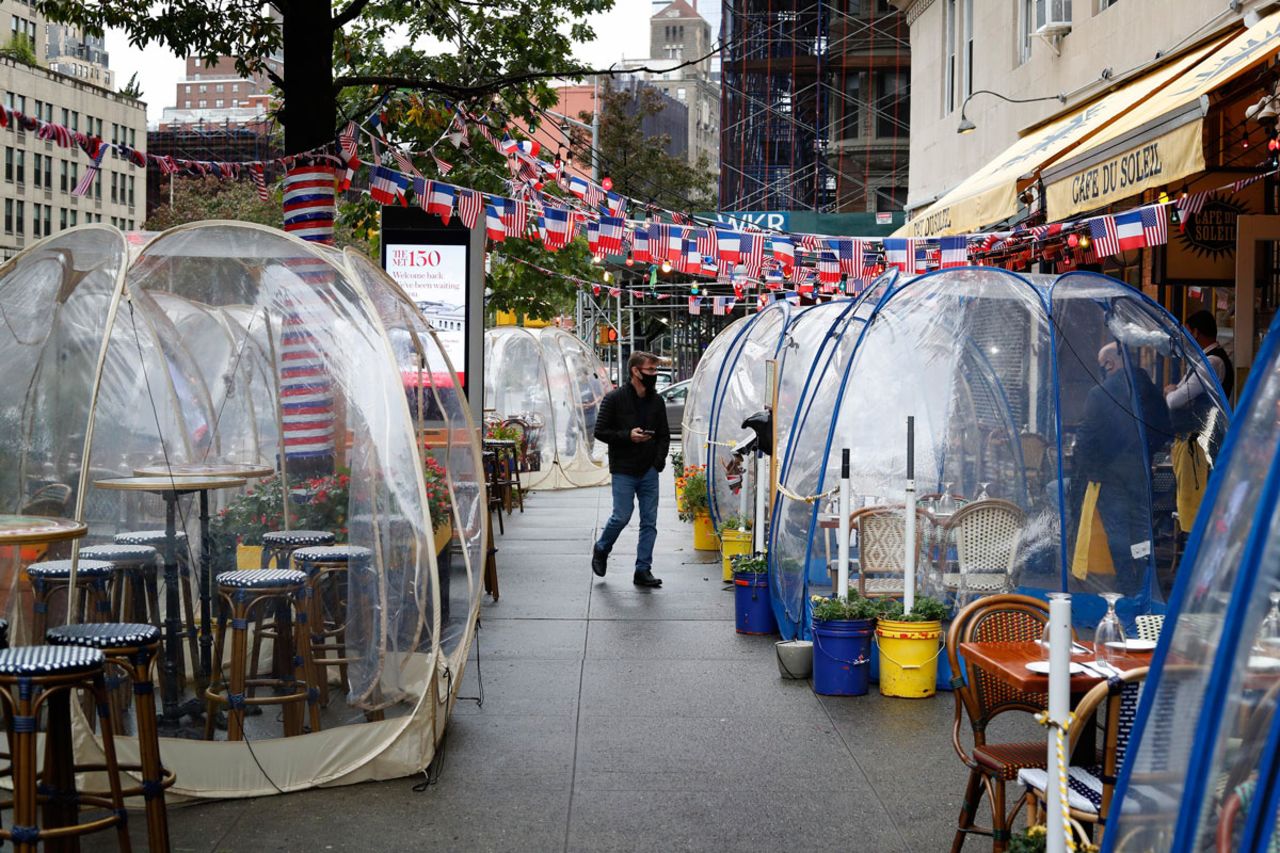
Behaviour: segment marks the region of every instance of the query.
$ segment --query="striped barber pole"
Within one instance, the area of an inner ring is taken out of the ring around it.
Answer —
[[[332,245],[335,209],[335,169],[331,166],[301,166],[289,170],[285,175],[283,206],[285,231],[304,240]]]

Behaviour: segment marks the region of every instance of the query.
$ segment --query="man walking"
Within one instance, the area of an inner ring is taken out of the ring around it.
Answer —
[[[627,363],[628,381],[604,397],[599,410],[594,432],[595,438],[608,445],[613,501],[612,513],[593,549],[592,568],[596,576],[605,577],[608,557],[616,540],[630,520],[637,499],[640,507],[640,523],[634,583],[644,587],[660,588],[662,581],[652,575],[652,554],[655,541],[659,488],[659,473],[665,465],[670,439],[665,406],[656,393],[658,356],[647,352],[633,352]]]

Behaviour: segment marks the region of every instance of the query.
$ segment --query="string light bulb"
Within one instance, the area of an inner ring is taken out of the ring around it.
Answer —
[[[1088,248],[1090,244],[1090,238],[1086,235],[1081,235],[1079,242],[1079,246],[1082,248]]]
[[[664,260],[661,265],[661,270],[664,274],[672,272],[672,266],[669,260]]]
[[[632,252],[628,251],[624,262],[627,267],[631,267],[635,264],[634,258]]]
[[[592,259],[592,263],[598,265],[602,264],[604,260],[603,255],[599,254],[595,254]]]
[[[1079,241],[1079,237],[1075,234],[1070,234],[1067,239],[1067,243],[1069,247],[1074,248],[1078,245]]]
[[[691,294],[695,296],[699,294],[699,286],[695,283],[691,285]]]
[[[1157,202],[1161,204],[1166,204],[1169,202],[1170,198],[1166,191],[1161,191],[1158,196]]]
[[[602,277],[604,282],[608,283],[613,280],[613,273],[609,270],[605,270]]]

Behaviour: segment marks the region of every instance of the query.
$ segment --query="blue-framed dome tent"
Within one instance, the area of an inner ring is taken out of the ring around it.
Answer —
[[[1104,838],[1104,851],[1274,850],[1280,839],[1277,823],[1280,806],[1280,606],[1280,386],[1280,322],[1273,322],[1253,367],[1188,544],[1141,699],[1112,806],[1113,819]]]
[[[840,379],[820,390],[832,400],[828,419],[806,415],[794,430],[784,485],[796,496],[822,495],[836,487],[842,448],[850,449],[854,508],[905,501],[907,416],[914,416],[917,495],[940,494],[946,486],[961,502],[985,496],[1012,502],[1025,515],[1015,549],[1010,586],[1030,595],[1065,589],[1077,593],[1075,615],[1082,624],[1095,624],[1104,609],[1099,593],[1122,592],[1121,618],[1163,608],[1157,569],[1171,569],[1174,539],[1172,478],[1168,459],[1175,435],[1192,436],[1211,456],[1218,446],[1228,415],[1221,391],[1199,347],[1163,308],[1124,283],[1091,272],[1032,277],[990,268],[957,268],[893,281],[880,288]],[[784,635],[806,634],[808,585],[825,576],[834,553],[818,523],[825,504],[783,505],[770,538],[776,591],[781,577],[806,579],[781,585],[780,617],[785,615]],[[1206,390],[1202,404],[1172,422],[1161,389],[1191,370]],[[939,567],[922,565],[917,578],[925,592],[945,592]]]
[[[794,318],[812,309],[797,309],[787,300],[777,300],[755,314],[750,324],[744,326],[731,343],[719,368],[711,397],[705,435],[709,515],[714,526],[718,531],[724,520],[740,511],[740,495],[731,488],[727,468],[732,458],[732,448],[750,433],[741,427],[746,417],[769,406],[771,402],[766,396],[766,360],[781,359],[787,331]],[[755,490],[754,465],[746,464],[741,475],[740,489],[750,496]]]
[[[698,361],[687,391],[681,426],[681,444],[684,466],[706,466],[709,448],[707,442],[710,428],[711,406],[722,367],[740,336],[756,321],[758,314],[750,313],[733,321],[718,333],[707,346]]]
[[[409,775],[429,764],[456,698],[479,607],[478,557],[484,537],[484,499],[476,433],[441,345],[394,282],[372,264],[265,227],[237,222],[205,222],[145,237],[98,225],[80,226],[39,242],[0,268],[0,354],[23,375],[29,394],[8,404],[3,417],[24,428],[0,434],[0,476],[10,510],[46,481],[71,485],[63,514],[90,521],[90,533],[77,547],[110,541],[116,531],[164,528],[164,502],[150,494],[123,498],[95,483],[156,466],[258,466],[276,473],[247,486],[210,494],[215,513],[259,494],[268,513],[273,481],[293,515],[328,496],[330,531],[350,545],[368,549],[368,568],[347,576],[346,678],[322,713],[321,730],[283,738],[273,713],[250,719],[252,755],[239,743],[161,737],[161,759],[177,774],[176,797],[243,797]],[[412,410],[399,349],[414,348],[410,362],[443,365],[453,384],[433,389],[433,406]],[[452,569],[454,598],[450,607],[436,555],[450,548],[435,536],[445,530],[461,540],[463,557]],[[450,438],[440,456],[449,469],[429,484],[423,434],[443,430]],[[179,526],[193,555],[201,553],[200,528],[192,497],[179,501]],[[7,614],[19,627],[29,607],[15,572],[7,580]],[[82,761],[102,760],[93,735],[81,724],[76,745]],[[136,754],[136,742],[120,738],[125,754]]]
[[[606,445],[594,439],[595,422],[602,399],[613,387],[603,364],[588,345],[565,330],[555,327],[533,328],[502,326],[486,330],[484,342],[485,383],[484,398],[486,417],[498,422],[517,422],[521,427],[526,443],[525,464],[521,474],[522,486],[529,490],[589,487],[609,483]]]

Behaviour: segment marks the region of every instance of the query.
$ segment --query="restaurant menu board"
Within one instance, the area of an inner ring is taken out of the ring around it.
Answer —
[[[385,269],[415,303],[435,330],[461,381],[465,383],[467,301],[467,246],[460,245],[389,244],[385,247]],[[445,370],[445,364],[432,353],[432,358],[440,363],[429,363],[427,368],[433,372]]]

